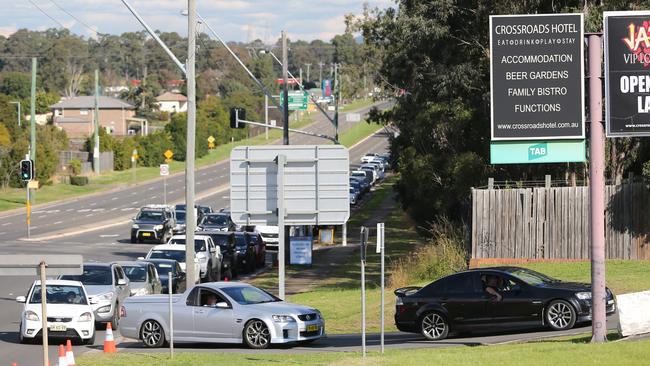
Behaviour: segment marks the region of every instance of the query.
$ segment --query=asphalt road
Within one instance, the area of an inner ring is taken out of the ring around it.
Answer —
[[[130,220],[138,206],[153,202],[146,199],[147,194],[151,199],[159,194],[162,189],[159,183],[149,183],[142,186],[127,188],[117,192],[112,192],[89,198],[79,198],[76,202],[97,202],[104,210],[88,218],[93,224],[101,226],[103,222],[118,221],[117,225],[74,235],[62,236],[56,235],[46,239],[26,241],[19,238],[9,239],[4,234],[0,246],[0,252],[4,254],[82,254],[85,261],[105,262],[119,260],[132,260],[147,253],[153,244],[131,244],[129,240]],[[42,357],[40,346],[19,344],[17,331],[22,304],[14,302],[16,296],[25,295],[34,278],[30,277],[0,277],[0,360],[17,361],[21,364],[30,365],[38,364]],[[197,196],[204,196],[197,201],[201,204],[206,204],[216,209],[229,206],[229,193],[227,185],[223,191],[210,189],[206,186],[218,187],[228,183],[228,163],[202,169],[197,174],[197,184],[201,178],[207,188],[198,189],[202,185],[197,185]],[[350,150],[351,168],[359,165],[360,157],[368,152],[384,152],[388,146],[387,136],[382,132],[370,137]],[[49,207],[45,210],[53,211],[52,215],[65,221],[64,229],[44,230],[43,234],[49,236],[70,230],[77,230],[80,222],[77,214],[60,211],[70,203],[66,203]],[[319,143],[306,135],[290,136],[292,144]],[[125,214],[109,214],[123,209],[112,210],[125,205],[135,209],[123,211],[129,215],[125,220],[118,220]],[[98,331],[94,348],[100,348],[103,343],[104,331]],[[225,176],[217,182],[209,175],[219,171]],[[55,360],[57,352],[56,343],[49,350],[51,360]],[[93,347],[75,346],[77,353],[93,349]],[[179,188],[184,182],[182,176],[177,178]],[[182,200],[184,192],[178,192],[178,201]],[[20,224],[15,223],[3,227],[12,227]],[[8,219],[0,216],[0,223]],[[115,196],[119,198],[114,200],[106,198]],[[168,179],[168,188],[172,179]]]
[[[71,199],[64,202],[36,206],[32,212],[31,223],[31,237],[37,239],[46,239],[103,226],[124,223],[134,216],[142,205],[152,203],[163,203],[163,181],[159,179],[136,185],[120,187],[110,191]],[[229,165],[227,161],[197,169],[195,180],[195,193],[200,202],[207,195],[216,195],[221,192],[223,197],[228,195]],[[0,236],[3,241],[12,241],[26,238],[25,214],[23,210],[6,214],[0,213]],[[184,174],[180,173],[167,178],[167,203],[184,203],[185,187]],[[303,129],[307,131],[330,135],[334,135],[334,127],[322,114],[314,114],[314,122]],[[327,140],[295,133],[290,133],[290,144],[295,145],[328,143]],[[345,122],[345,113],[341,114],[340,132],[344,131],[355,123]],[[376,104],[380,109],[390,106],[392,102],[381,102]],[[356,113],[366,114],[371,107],[355,110]],[[269,141],[278,145],[281,140]]]

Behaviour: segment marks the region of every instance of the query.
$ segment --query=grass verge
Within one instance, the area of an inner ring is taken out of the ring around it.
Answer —
[[[576,337],[569,339],[552,339],[520,344],[469,347],[463,346],[443,348],[424,348],[408,350],[395,350],[389,349],[382,355],[372,351],[365,360],[361,358],[359,353],[341,352],[290,354],[257,354],[213,353],[191,353],[177,352],[172,361],[166,353],[148,354],[122,353],[109,355],[98,353],[84,355],[76,358],[78,366],[106,366],[136,364],[154,364],[166,366],[192,365],[196,366],[224,364],[231,366],[280,364],[349,366],[364,365],[384,365],[388,366],[417,365],[441,365],[450,366],[483,365],[516,366],[524,364],[528,366],[567,365],[602,365],[633,366],[647,364],[647,350],[650,346],[650,340],[611,342],[604,344],[587,344],[584,337]]]
[[[349,148],[358,142],[371,135],[383,128],[383,126],[377,124],[360,121],[362,122],[357,122],[347,130],[339,136],[339,140],[340,144],[345,146]]]

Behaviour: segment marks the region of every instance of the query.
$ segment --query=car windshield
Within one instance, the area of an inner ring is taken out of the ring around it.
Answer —
[[[86,305],[88,304],[82,287],[71,285],[46,285],[46,302],[49,304],[79,304]],[[35,284],[29,303],[41,303],[41,286]]]
[[[227,225],[227,216],[225,215],[208,215],[203,218],[201,224],[208,225],[219,225],[223,226]]]
[[[140,211],[136,218],[136,220],[143,221],[154,221],[158,222],[163,221],[163,212],[161,211],[155,211],[143,210],[141,211]]]
[[[65,280],[69,280],[78,281],[86,285],[112,285],[112,277],[110,267],[92,267],[84,266],[82,275],[69,275],[61,276],[61,279]]]
[[[174,272],[174,267],[172,264],[166,263],[156,263],[154,264],[160,276],[163,276],[168,274],[168,272]]]
[[[184,211],[176,211],[176,220],[179,222],[184,222],[186,218],[186,212]]]
[[[147,270],[145,267],[139,266],[122,266],[123,269],[126,275],[132,283],[133,282],[145,282],[146,280],[146,276]]]
[[[175,260],[181,263],[185,263],[185,250],[152,250],[148,258],[155,259],[170,259]]]
[[[210,235],[214,243],[220,246],[221,247],[226,247],[229,242],[230,235],[219,235],[213,234],[215,235]]]
[[[230,287],[222,288],[222,291],[226,293],[230,297],[238,303],[242,305],[256,304],[270,302],[281,301],[281,300],[270,294],[262,290],[252,286],[238,286],[236,287]]]
[[[205,240],[201,239],[195,239],[195,251],[205,251]],[[173,238],[170,240],[170,244],[179,244],[184,245],[187,243],[186,242],[185,238]]]
[[[547,283],[558,282],[559,280],[550,277],[535,271],[521,268],[509,270],[507,272],[515,277],[528,284],[533,285],[539,285]]]

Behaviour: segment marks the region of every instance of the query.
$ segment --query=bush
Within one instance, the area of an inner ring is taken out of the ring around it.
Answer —
[[[89,178],[86,176],[71,176],[70,179],[70,183],[71,185],[80,186],[84,186],[89,184]]]
[[[432,236],[425,245],[420,246],[411,256],[401,259],[393,266],[389,283],[391,288],[397,288],[424,282],[429,282],[450,274],[467,269],[468,258],[467,245],[469,238],[468,229],[465,224],[457,224],[444,217],[440,217],[430,227],[428,231]]]
[[[70,176],[77,176],[81,171],[81,161],[80,161],[77,159],[73,159],[69,161]]]

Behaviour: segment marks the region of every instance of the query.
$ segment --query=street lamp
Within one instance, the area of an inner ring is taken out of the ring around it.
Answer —
[[[18,125],[20,128],[21,124],[21,105],[20,101],[11,101],[10,104],[16,104],[17,106],[17,115]]]

